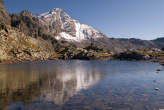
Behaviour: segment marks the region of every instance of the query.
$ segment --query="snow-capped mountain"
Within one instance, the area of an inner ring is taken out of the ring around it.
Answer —
[[[99,38],[103,38],[104,36],[101,32],[97,30],[90,26],[83,24],[79,24],[81,23],[73,19],[61,9],[57,8],[54,8],[54,9],[48,12],[43,13],[39,15],[38,16],[40,23],[48,28],[48,31],[54,35],[56,39],[64,39],[68,41],[74,41],[79,42],[85,40],[89,40]]]

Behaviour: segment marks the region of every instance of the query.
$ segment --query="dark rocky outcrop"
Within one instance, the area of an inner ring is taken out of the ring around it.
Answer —
[[[144,60],[148,61],[157,62],[161,63],[163,66],[164,62],[163,64],[164,60],[164,52],[162,50],[154,48],[150,49],[143,49],[135,50],[131,50],[124,52],[116,54],[113,56],[115,59],[124,60]]]
[[[20,31],[29,36],[37,38],[39,36],[44,38],[47,39],[49,39],[45,37],[48,36],[47,31],[47,29],[45,27],[40,24],[39,23],[38,19],[31,13],[29,11],[25,10],[18,14],[13,14],[9,15],[11,16],[11,26],[19,29]]]
[[[145,60],[145,59],[144,55],[140,54],[136,52],[125,52],[118,54],[114,56],[116,59],[125,60]]]

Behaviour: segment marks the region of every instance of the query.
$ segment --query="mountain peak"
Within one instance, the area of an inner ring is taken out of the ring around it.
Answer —
[[[68,14],[64,12],[61,8],[55,8],[47,12],[43,13],[38,16],[40,18],[47,18],[56,16],[63,17],[69,17],[70,18]]]
[[[49,14],[54,14],[63,12],[64,11],[60,8],[55,8],[51,10],[50,9]]]
[[[50,11],[64,11],[60,8],[55,8]]]
[[[61,9],[59,8],[54,8],[48,12],[40,14],[38,17],[41,23],[47,27],[50,33],[51,33],[57,37],[58,38],[62,38],[68,41],[77,41],[79,42],[83,40],[87,40],[93,38],[100,38],[104,37],[99,31],[90,26],[83,24],[79,24],[81,23],[73,19],[66,13]]]

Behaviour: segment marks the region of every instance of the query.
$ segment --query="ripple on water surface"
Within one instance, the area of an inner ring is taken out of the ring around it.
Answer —
[[[36,62],[30,63],[18,64],[0,65],[0,110],[55,110],[109,110],[158,110],[164,108],[164,71],[162,66],[157,63],[138,62],[120,61],[78,61],[80,60],[64,61],[60,60],[58,61]],[[157,71],[158,69],[163,71]]]

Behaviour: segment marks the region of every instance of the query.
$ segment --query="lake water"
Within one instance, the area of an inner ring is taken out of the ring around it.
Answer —
[[[157,63],[140,62],[118,61],[78,61],[80,60],[64,61],[60,60],[58,61],[54,61],[38,62],[19,64],[0,65],[0,110],[160,110],[164,109],[164,68]],[[157,73],[157,69],[163,70],[158,72]],[[160,90],[154,90],[158,88]]]

